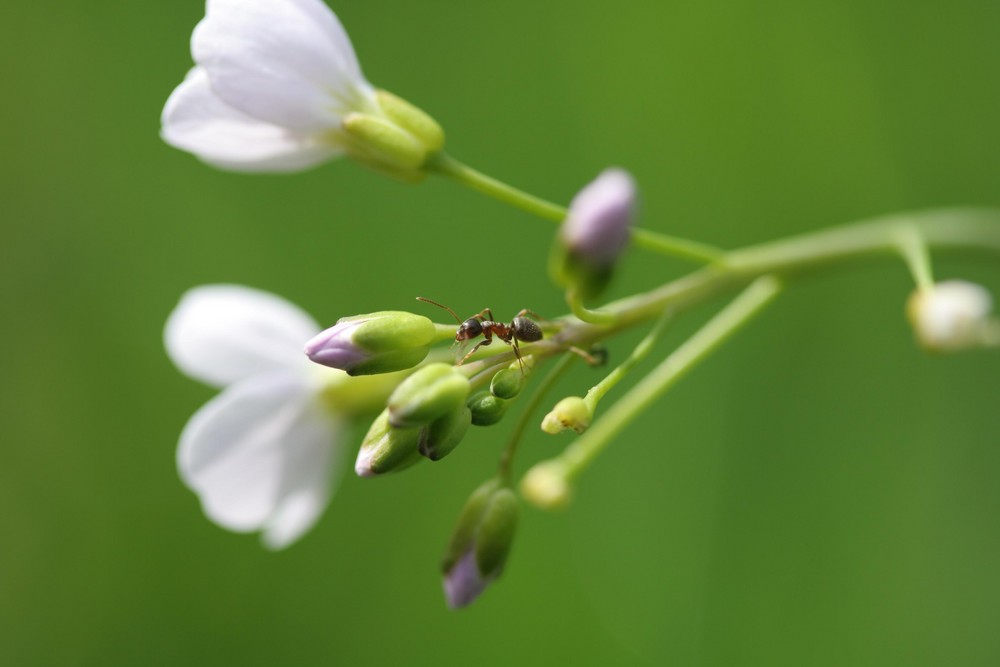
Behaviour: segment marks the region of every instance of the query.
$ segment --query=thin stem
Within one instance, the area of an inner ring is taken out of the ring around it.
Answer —
[[[934,281],[931,266],[931,260],[929,250],[919,231],[911,225],[907,225],[899,230],[897,243],[899,252],[909,269],[918,288],[925,290],[933,287]]]
[[[647,355],[671,318],[671,314],[668,310],[655,324],[652,329],[634,349],[627,359],[618,366],[606,377],[590,389],[584,398],[591,414],[595,413],[597,405],[606,393],[620,382],[634,366]]]
[[[632,240],[635,245],[644,249],[657,252],[661,254],[691,261],[695,263],[705,263],[709,264],[723,262],[726,251],[711,245],[688,239],[662,234],[641,228],[632,228]]]
[[[781,289],[780,281],[770,275],[758,279],[618,401],[591,428],[564,451],[558,458],[563,467],[567,481],[573,479],[603,450],[614,436],[630,423],[656,399],[723,343],[777,296]]]
[[[425,169],[443,175],[460,184],[478,192],[542,218],[558,223],[562,222],[567,214],[567,208],[533,195],[500,181],[466,165],[444,153],[439,153],[427,162]],[[636,246],[661,254],[699,263],[712,263],[720,261],[726,252],[722,250],[700,242],[662,234],[648,230],[635,228],[632,232],[632,240]]]
[[[511,468],[518,445],[529,422],[545,396],[555,383],[565,372],[576,358],[576,354],[564,354],[541,382],[533,395],[526,405],[522,413],[510,434],[500,459],[498,468],[499,474],[504,483],[509,485],[511,480]]]
[[[526,353],[542,358],[562,353],[571,346],[586,348],[627,328],[658,317],[668,308],[676,315],[690,308],[741,288],[763,275],[775,274],[787,283],[807,273],[879,256],[899,256],[899,229],[910,225],[922,238],[928,248],[943,251],[961,249],[1000,254],[1000,209],[942,209],[889,216],[822,230],[727,252],[722,263],[702,268],[652,290],[604,305],[599,312],[615,316],[613,323],[590,323],[572,316],[550,321],[560,325],[557,332],[530,346]],[[479,368],[514,359],[514,353],[508,350],[469,365]]]
[[[619,317],[616,314],[597,310],[592,310],[585,307],[581,296],[577,290],[569,289],[566,293],[566,301],[573,315],[585,322],[593,324],[609,325],[615,323]]]
[[[443,153],[439,153],[427,163],[427,169],[445,176],[458,183],[483,194],[542,218],[555,222],[560,222],[566,217],[566,208],[534,196],[482,173],[458,161]]]

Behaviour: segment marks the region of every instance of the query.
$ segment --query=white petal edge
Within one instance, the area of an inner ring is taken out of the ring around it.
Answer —
[[[332,491],[332,458],[339,431],[338,425],[317,401],[312,387],[292,375],[279,373],[255,378],[231,386],[195,413],[183,430],[177,456],[179,474],[185,483],[198,495],[207,518],[224,528],[237,532],[265,531],[262,539],[269,548],[283,548],[302,536],[316,521],[327,505]]]
[[[192,37],[192,54],[196,63],[207,71],[214,91],[229,105],[258,119],[295,130],[311,133],[323,132],[339,126],[340,120],[349,110],[363,111],[374,105],[374,91],[362,74],[349,38],[333,12],[320,0],[208,0],[206,16],[197,26]]]
[[[244,286],[221,284],[196,287],[185,293],[169,317],[164,331],[164,341],[169,357],[182,372],[209,385],[220,387],[257,375],[282,370],[295,372],[304,378],[316,376],[303,352],[303,344],[320,330],[313,319],[295,305],[276,295]]]
[[[198,67],[191,70],[183,82],[173,91],[164,108],[161,119],[161,137],[169,145],[191,153],[212,166],[233,171],[258,172],[289,172],[307,169],[340,155],[342,151],[332,143],[257,120],[227,105],[212,91],[206,72]]]

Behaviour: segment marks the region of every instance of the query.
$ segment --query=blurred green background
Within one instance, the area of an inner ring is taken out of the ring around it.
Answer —
[[[13,3],[0,27],[3,70],[0,289],[3,299],[0,485],[0,665],[457,665],[461,664],[988,665],[1000,664],[1000,442],[1000,354],[929,358],[916,351],[901,310],[912,285],[902,265],[888,261],[827,273],[793,290],[630,428],[580,481],[576,503],[561,516],[526,508],[507,572],[473,607],[455,614],[444,607],[436,564],[462,501],[491,472],[508,424],[478,431],[447,461],[381,480],[344,479],[326,515],[312,532],[286,552],[266,553],[255,537],[230,534],[210,524],[175,473],[174,447],[186,419],[214,393],[175,372],[161,346],[162,324],[184,290],[202,283],[237,282],[273,291],[299,303],[325,325],[346,314],[412,306],[419,293],[472,313],[489,304],[498,315],[526,307],[551,316],[566,310],[544,274],[552,226],[441,181],[402,186],[343,161],[295,176],[244,176],[214,171],[157,139],[159,110],[191,64],[187,41],[204,8],[200,1]],[[628,167],[642,186],[644,226],[731,247],[887,212],[955,204],[1000,205],[1000,2],[893,0],[714,2],[366,2],[336,2],[370,80],[423,106],[444,124],[455,157],[563,203],[608,164]],[[658,284],[687,268],[633,251],[612,290],[617,297]],[[950,256],[936,262],[937,275],[978,280],[1000,295],[997,257]],[[569,440],[529,434],[519,467],[553,454]],[[657,349],[661,357],[712,311],[708,307],[685,318]],[[560,389],[579,394],[596,378],[580,367]],[[612,345],[612,358],[623,358],[638,333]]]

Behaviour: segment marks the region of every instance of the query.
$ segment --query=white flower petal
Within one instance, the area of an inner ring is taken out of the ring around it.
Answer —
[[[299,131],[317,133],[339,126],[340,118],[349,110],[363,110],[372,105],[374,92],[362,74],[349,39],[336,17],[321,0],[208,0],[206,16],[195,29],[192,39],[192,52],[195,62],[208,72],[212,88],[227,104],[258,119]]]
[[[168,354],[180,370],[191,377],[211,385],[220,387],[255,375],[280,370],[293,370],[303,377],[311,377],[311,364],[303,353],[303,344],[318,332],[319,327],[307,314],[291,303],[273,294],[239,285],[207,285],[188,290],[169,317],[165,330],[165,343]]]
[[[183,481],[198,494],[206,515],[221,527],[240,532],[267,530],[265,541],[274,548],[287,546],[310,528],[326,506],[331,492],[331,458],[338,429],[337,424],[318,402],[312,387],[293,374],[277,373],[244,381],[231,386],[196,412],[183,431],[178,451],[178,468]]]
[[[205,70],[195,67],[172,93],[163,110],[161,137],[170,145],[192,153],[213,166],[236,171],[296,171],[314,166],[338,155],[341,151],[329,143],[324,143],[312,135],[305,135],[252,118],[225,104],[211,89]]]

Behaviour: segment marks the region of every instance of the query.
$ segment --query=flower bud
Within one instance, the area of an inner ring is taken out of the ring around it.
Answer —
[[[548,510],[556,510],[565,508],[569,503],[571,496],[571,491],[566,474],[565,466],[557,460],[549,460],[537,464],[527,472],[520,485],[521,492],[525,499],[540,508]]]
[[[523,388],[525,381],[525,374],[518,368],[507,368],[501,370],[494,375],[491,381],[490,392],[495,396],[502,399],[511,399],[517,396]]]
[[[350,375],[365,375],[390,372],[410,368],[419,363],[425,358],[435,337],[435,328],[433,322],[425,317],[401,311],[381,311],[374,313],[342,318],[332,327],[325,330],[306,343],[305,353],[313,362],[346,371]]]
[[[471,416],[472,424],[479,426],[487,426],[495,424],[502,419],[507,409],[508,405],[507,401],[494,395],[488,391],[483,390],[477,393],[468,399],[467,405],[471,411]]]
[[[390,426],[388,413],[386,409],[375,419],[363,441],[356,460],[355,467],[356,474],[362,477],[371,477],[404,469],[419,461],[418,442],[420,428],[400,429]]]
[[[499,577],[503,570],[516,529],[519,511],[516,497],[512,490],[503,486],[494,478],[480,486],[467,501],[460,515],[442,562],[446,600],[451,609],[463,607],[474,601],[492,581]]]
[[[929,351],[940,352],[953,352],[990,343],[995,335],[997,324],[989,319],[992,306],[992,298],[988,291],[980,285],[959,280],[936,283],[932,288],[914,290],[907,303],[907,313],[919,344]]]
[[[575,290],[585,299],[595,297],[605,288],[611,277],[615,263],[628,244],[635,209],[636,191],[634,180],[626,171],[619,169],[608,169],[578,193],[571,203],[567,216],[560,229],[550,259],[550,271],[556,283]]]
[[[418,444],[418,451],[425,457],[433,461],[442,459],[457,447],[465,435],[471,423],[471,413],[469,409],[463,406],[461,410],[453,411],[425,426],[420,429]]]
[[[390,424],[397,428],[406,428],[422,426],[463,407],[469,392],[469,380],[453,366],[445,363],[434,363],[419,369],[400,384],[389,398],[387,403]]]
[[[543,419],[541,426],[542,430],[550,434],[556,434],[566,429],[572,429],[578,434],[583,432],[590,426],[593,415],[585,400],[579,397],[573,396],[561,399]]]

